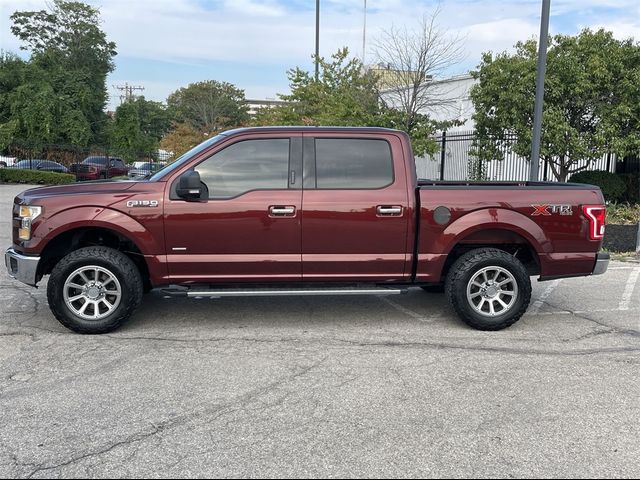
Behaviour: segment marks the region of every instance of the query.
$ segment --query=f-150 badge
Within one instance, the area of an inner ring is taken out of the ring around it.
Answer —
[[[553,214],[558,214],[564,216],[569,216],[573,214],[572,207],[571,205],[561,204],[546,204],[544,205],[530,205],[535,209],[530,216],[549,216]]]
[[[144,207],[156,207],[160,204],[158,200],[132,200],[127,202],[127,208]]]

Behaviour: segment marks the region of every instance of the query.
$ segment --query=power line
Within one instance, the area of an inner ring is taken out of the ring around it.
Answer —
[[[142,91],[145,89],[143,86],[129,85],[126,81],[124,85],[113,85],[113,88],[120,90],[121,94],[119,96],[120,100],[120,104],[130,101],[134,100],[138,95],[134,95],[134,91]]]

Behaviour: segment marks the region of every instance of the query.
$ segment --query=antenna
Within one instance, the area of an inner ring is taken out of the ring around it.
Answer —
[[[113,85],[113,88],[120,90],[121,94],[119,96],[120,100],[120,104],[130,101],[134,100],[137,96],[132,92],[137,91],[143,91],[145,88],[142,86],[129,85],[126,81],[124,85]]]

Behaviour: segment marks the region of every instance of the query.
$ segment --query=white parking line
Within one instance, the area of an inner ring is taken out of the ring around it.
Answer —
[[[640,267],[636,267],[631,273],[628,279],[627,283],[619,304],[619,310],[629,310],[629,307],[631,300],[634,288],[640,274]]]
[[[379,296],[378,298],[385,303],[386,303],[396,310],[417,320],[424,323],[431,322],[429,318],[422,315],[395,302],[391,300],[385,296]]]
[[[611,309],[596,309],[585,311],[567,311],[569,310],[551,311],[539,312],[535,313],[535,316],[544,316],[567,315],[587,315],[593,313],[611,313],[621,311],[621,310],[617,308]],[[626,312],[633,311],[640,311],[640,309],[627,309]],[[534,315],[530,312],[527,312],[526,315]]]
[[[532,305],[530,310],[530,314],[534,315],[538,313],[538,311],[544,302],[552,293],[562,280],[558,279],[551,282],[536,301]]]

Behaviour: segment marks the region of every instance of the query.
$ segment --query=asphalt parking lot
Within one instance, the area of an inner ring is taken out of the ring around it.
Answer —
[[[132,321],[114,334],[82,337],[65,330],[49,312],[44,288],[33,289],[10,279],[2,267],[0,283],[0,477],[41,478],[74,477],[488,477],[640,477],[640,262],[614,262],[604,276],[535,283],[531,308],[519,323],[502,332],[478,332],[459,321],[442,296],[416,289],[402,296],[192,299],[166,299],[158,292],[149,293]],[[0,185],[0,245],[9,246],[11,199],[22,187]]]

